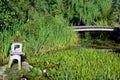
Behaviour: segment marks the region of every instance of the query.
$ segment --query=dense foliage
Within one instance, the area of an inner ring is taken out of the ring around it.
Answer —
[[[120,22],[120,0],[114,0],[114,6],[113,4],[114,11],[115,17],[114,15],[115,18],[116,26],[119,26]]]
[[[53,50],[57,50],[59,48],[67,48],[71,46],[74,46],[78,39],[76,33],[72,31],[72,29],[68,26],[75,25],[102,25],[109,26],[107,25],[113,26],[115,22],[119,23],[119,10],[120,3],[119,5],[119,0],[114,0],[114,2],[111,0],[63,0],[0,0],[0,44],[1,42],[0,49],[0,56],[2,56],[3,60],[7,59],[8,54],[10,46],[10,37],[16,35],[14,34],[18,31],[25,40],[24,47],[24,52],[28,55],[30,55],[41,52],[43,53],[47,51]]]
[[[23,75],[25,75],[29,80],[29,78],[32,79],[34,78],[38,80],[38,79],[55,80],[60,79],[81,80],[81,79],[85,80],[89,79],[90,80],[94,79],[94,80],[98,79],[99,80],[108,79],[112,80],[116,80],[120,78],[120,62],[119,54],[115,54],[108,52],[103,51],[103,52],[91,49],[80,49],[79,51],[75,50],[69,50],[57,52],[53,52],[52,54],[41,55],[36,58],[34,57],[32,57],[29,59],[28,60],[35,68],[32,69],[32,72]],[[43,76],[42,73],[44,69],[46,69],[46,72]],[[33,62],[36,61],[36,63]],[[39,58],[40,57],[42,58]]]
[[[30,20],[33,20],[34,16],[33,15],[33,10],[34,12],[36,11],[38,15],[41,14],[51,14],[53,16],[57,15],[62,14],[64,18],[69,19],[67,20],[71,23],[68,24],[81,25],[106,25],[104,26],[110,25],[114,26],[114,23],[117,17],[117,22],[119,22],[118,17],[119,19],[120,1],[118,0],[83,0],[58,0],[60,1],[54,0],[15,0],[17,1],[12,0],[8,0],[4,1],[5,0],[0,0],[0,27],[3,28],[13,27],[15,25],[22,22],[23,23],[25,23]]]
[[[31,72],[24,74],[23,74],[26,78],[31,79],[42,79],[44,78],[49,80],[58,79],[66,79],[64,80],[71,79],[75,80],[84,79],[94,79],[98,80],[109,79],[119,79],[120,77],[120,61],[119,63],[120,58],[115,54],[110,53],[106,52],[101,52],[94,50],[90,50],[82,49],[79,51],[71,51],[73,50],[68,51],[54,52],[55,51],[64,49],[64,50],[77,45],[78,37],[78,36],[73,30],[70,26],[75,25],[87,25],[108,26],[119,26],[120,22],[120,0],[0,0],[0,55],[0,66],[2,62],[4,64],[8,62],[8,58],[11,41],[15,41],[15,40],[24,42],[23,43],[23,51],[28,62],[35,66],[34,67]],[[46,68],[47,72],[43,74],[42,75],[42,71]],[[14,37],[16,36],[16,32],[20,33],[19,34],[19,37]],[[50,52],[50,54],[43,55],[46,53],[49,53]],[[52,50],[53,52],[52,54],[51,52]],[[90,38],[86,39],[89,40]]]

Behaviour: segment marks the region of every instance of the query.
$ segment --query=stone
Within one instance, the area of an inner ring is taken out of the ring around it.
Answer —
[[[13,61],[14,60],[16,60],[14,59],[18,60],[18,68],[20,71],[21,67],[21,56],[23,52],[22,51],[22,43],[20,42],[13,42],[11,46],[10,55],[9,63],[8,64],[8,65],[10,69]],[[17,46],[17,47],[16,48],[16,46]]]
[[[25,73],[30,72],[33,67],[34,66],[32,66],[27,62],[22,62],[22,66],[21,70],[18,70],[16,66],[18,65],[16,64],[14,64],[12,68],[7,68],[7,66],[4,66],[0,67],[0,80],[13,80],[13,77],[20,78],[20,80],[22,80],[22,77],[23,79],[24,80],[25,80],[23,77],[24,75]],[[19,80],[18,78],[17,80]]]
[[[4,79],[7,75],[4,74],[5,70],[6,72],[6,68],[7,67],[3,66],[1,67],[0,68],[0,80],[4,80]]]
[[[33,67],[28,63],[26,62],[22,62],[22,67],[25,71],[26,72],[30,72]]]
[[[10,74],[16,73],[20,70],[16,69],[11,69],[10,72]]]
[[[5,73],[6,67],[4,66],[2,67],[0,67],[0,75],[3,75],[4,71]]]

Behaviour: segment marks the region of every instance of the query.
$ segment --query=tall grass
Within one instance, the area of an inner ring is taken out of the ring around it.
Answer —
[[[19,28],[20,24],[19,26],[18,24],[14,26],[17,27],[13,30],[8,30],[4,29],[1,33],[0,31],[0,46],[1,44],[0,49],[0,58],[2,58],[3,63],[7,61],[8,59],[9,51],[11,43],[10,41],[10,37],[14,35],[15,35],[16,32],[20,30],[20,26]]]
[[[64,19],[62,15],[53,16],[49,14],[45,14],[45,15],[34,16],[34,19],[29,21],[25,24],[15,25],[15,28],[11,30],[5,30],[1,33],[2,37],[1,35],[1,41],[3,45],[1,49],[3,49],[3,53],[2,51],[0,55],[4,58],[3,59],[4,61],[7,57],[8,58],[9,51],[10,47],[10,38],[11,36],[15,36],[15,35],[18,30],[22,38],[26,40],[25,41],[23,44],[23,52],[27,55],[25,56],[29,57],[35,54],[36,56],[36,54],[45,53],[47,51],[60,49],[58,48],[65,48],[76,45],[77,39],[77,34],[72,30],[73,29],[69,27],[68,24],[67,20]]]
[[[49,14],[45,14],[47,15],[42,15],[38,18],[33,21],[31,21],[27,24],[23,25],[23,31],[26,36],[26,41],[28,42],[25,42],[30,44],[26,47],[32,50],[29,51],[34,51],[31,53],[37,53],[46,51],[53,50],[60,48],[65,48],[70,46],[77,45],[75,44],[77,41],[77,36],[75,32],[68,26],[68,24],[67,20],[64,19],[62,15],[54,16],[53,16]]]

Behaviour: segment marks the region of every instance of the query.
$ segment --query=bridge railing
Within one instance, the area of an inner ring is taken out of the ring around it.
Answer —
[[[105,26],[73,26],[75,32],[76,31],[114,31],[120,27]]]

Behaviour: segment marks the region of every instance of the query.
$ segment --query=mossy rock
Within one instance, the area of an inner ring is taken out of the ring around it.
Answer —
[[[28,73],[25,69],[25,65],[24,67],[23,64],[21,70],[18,70],[18,64],[17,63],[13,64],[14,65],[10,68],[6,67],[8,68],[6,69],[5,74],[9,75],[7,77],[8,80],[10,79],[15,80],[21,78]]]

